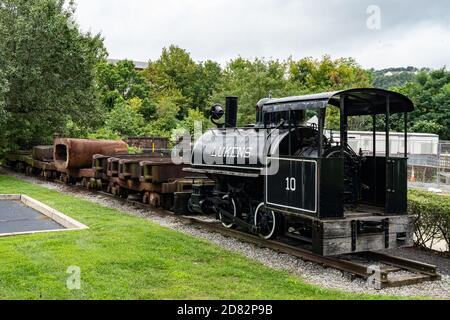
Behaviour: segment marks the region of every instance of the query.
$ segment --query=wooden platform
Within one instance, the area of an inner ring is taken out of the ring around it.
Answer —
[[[373,213],[356,212],[347,212],[344,219],[338,220],[313,221],[313,248],[316,253],[326,256],[331,256],[349,253],[380,250],[404,247],[408,247],[413,245],[414,224],[414,217],[407,215],[396,215],[392,216]]]

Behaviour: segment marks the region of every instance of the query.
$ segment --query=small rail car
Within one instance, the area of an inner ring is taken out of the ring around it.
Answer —
[[[8,153],[5,158],[7,166],[14,168],[18,171],[31,175],[40,175],[49,180],[59,180],[67,184],[78,184],[91,190],[102,190],[124,198],[132,198],[155,207],[162,207],[180,214],[187,212],[187,201],[191,194],[193,184],[206,183],[204,177],[192,176],[183,171],[184,166],[180,159],[173,159],[170,150],[159,149],[168,145],[168,140],[160,138],[144,138],[144,142],[151,142],[151,147],[141,154],[129,154],[127,144],[122,141],[116,141],[89,139],[55,138],[53,146],[35,146],[32,151],[16,151]]]
[[[215,105],[211,111],[211,119],[218,127],[205,133],[195,144],[192,155],[192,167],[185,170],[198,174],[204,174],[215,182],[215,186],[200,185],[195,187],[189,205],[190,211],[214,213],[226,228],[241,228],[267,239],[279,237],[291,237],[308,242],[315,253],[326,256],[409,246],[413,245],[413,218],[407,214],[407,115],[415,108],[410,99],[398,93],[379,89],[363,88],[349,90],[277,99],[269,98],[259,101],[256,108],[256,124],[237,128],[238,99],[234,96],[226,99],[226,113],[220,105]],[[372,156],[350,147],[348,137],[349,117],[369,116],[373,123],[373,145]],[[395,158],[390,155],[389,134],[393,115],[400,115],[404,125],[404,154]],[[327,108],[338,108],[340,116],[340,138],[338,143],[324,135],[327,121]],[[385,122],[386,143],[383,155],[376,151],[377,141],[376,126],[381,119]],[[310,125],[306,123],[306,113],[317,115],[318,123]],[[225,113],[225,124],[216,123]]]

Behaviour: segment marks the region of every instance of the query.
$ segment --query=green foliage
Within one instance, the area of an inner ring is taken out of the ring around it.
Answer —
[[[143,150],[137,147],[129,146],[128,149],[128,154],[143,154],[144,152]]]
[[[443,69],[433,71],[428,73],[424,72],[418,73],[414,81],[409,83],[402,87],[393,89],[412,99],[415,104],[415,110],[409,115],[409,119],[411,130],[415,132],[434,133],[439,134],[441,139],[447,140],[450,139],[450,71]]]
[[[188,115],[188,110],[192,108],[196,109],[205,110],[208,98],[214,90],[219,82],[221,77],[221,69],[218,63],[210,61],[198,64],[194,62],[187,51],[173,45],[168,48],[164,48],[159,59],[150,63],[148,69],[143,72],[150,85],[153,93],[152,96],[155,101],[165,96],[175,96],[176,100],[173,101],[178,109],[177,119],[181,119]]]
[[[168,96],[168,93],[175,91],[179,91],[179,98],[184,98],[178,100],[176,106],[180,112],[180,116],[186,114],[188,109],[192,106],[194,90],[193,85],[194,80],[198,66],[191,58],[188,52],[183,49],[172,45],[168,48],[163,48],[162,54],[158,60],[150,63],[148,68],[144,73],[148,80],[153,90],[156,91],[157,98],[161,98],[161,96]]]
[[[240,97],[239,122],[242,125],[255,122],[255,106],[258,101],[271,95],[277,97],[335,90],[357,87],[366,87],[371,85],[369,74],[365,71],[351,58],[345,58],[333,60],[328,56],[324,56],[321,60],[315,60],[311,58],[306,58],[296,61],[289,59],[285,61],[256,59],[251,61],[242,58],[238,58],[229,62],[224,71],[223,80],[210,99],[210,104],[217,102],[223,102],[226,96],[234,95]],[[329,112],[329,118],[332,123],[339,121],[337,111]]]
[[[3,90],[4,110],[7,114],[6,121],[0,134],[9,144],[27,146],[39,143],[49,143],[55,132],[60,133],[65,131],[67,123],[74,122],[81,128],[90,128],[99,124],[97,96],[94,84],[95,65],[106,56],[100,36],[81,32],[74,21],[74,7],[73,2],[66,3],[62,0],[2,0],[0,8],[0,61],[0,86]],[[9,88],[4,92],[5,78]]]
[[[120,140],[121,138],[121,136],[116,132],[115,132],[109,128],[103,127],[99,129],[96,132],[88,134],[87,138],[92,139],[115,140]]]
[[[113,64],[102,62],[97,65],[97,83],[104,108],[107,112],[106,120],[103,129],[89,135],[91,137],[118,137],[137,136],[145,133],[146,131],[144,127],[146,122],[164,116],[161,114],[156,114],[156,104],[151,96],[151,90],[150,86],[142,72],[136,70],[133,62],[127,60],[123,60]]]
[[[4,125],[6,124],[7,120],[7,113],[5,109],[6,101],[5,103],[6,95],[6,94],[8,90],[8,84],[5,73],[0,68],[0,129],[2,133],[4,130]],[[0,133],[0,139],[2,135]],[[1,59],[0,62],[1,64]]]
[[[192,136],[195,132],[195,126],[196,122],[201,124],[201,128],[203,132],[211,128],[212,124],[209,119],[205,117],[203,113],[199,110],[195,109],[190,109],[186,118],[179,122],[177,126],[177,129],[181,130],[185,130],[187,132]]]
[[[103,61],[97,65],[97,83],[103,104],[107,110],[112,110],[117,103],[123,101],[133,100],[139,99],[139,110],[144,109],[151,108],[151,102],[149,97],[150,91],[149,93],[150,88],[145,78],[142,73],[135,70],[135,67],[132,61],[124,60],[114,65],[107,62]]]
[[[304,58],[298,61],[289,60],[289,79],[303,92],[316,93],[326,91],[343,90],[358,87],[371,87],[372,85],[370,74],[359,66],[353,58],[340,58],[333,61],[330,56],[326,55],[320,60],[309,58]]]
[[[427,120],[417,120],[410,129],[411,132],[424,133],[426,133],[439,134],[445,130],[444,126],[441,125],[433,121]]]
[[[145,136],[161,137],[170,138],[172,130],[175,129],[180,120],[176,119],[179,112],[179,108],[177,104],[178,96],[174,94],[174,96],[161,96],[157,102],[156,112],[152,119],[149,122],[143,129],[142,134]]]
[[[284,96],[291,90],[288,81],[285,77],[286,67],[286,63],[275,60],[266,60],[256,59],[252,61],[242,58],[238,58],[229,62],[224,71],[222,80],[209,100],[209,106],[215,103],[219,103],[223,104],[226,96],[235,96],[239,97],[239,108],[238,121],[240,125],[243,125],[255,122],[256,104],[260,99],[267,97],[271,94],[274,96]]]
[[[428,248],[432,248],[435,243],[444,240],[450,247],[450,196],[437,195],[432,193],[415,190],[409,190],[409,213],[417,216],[415,224],[415,232],[418,245]]]
[[[196,70],[194,81],[192,86],[193,88],[192,93],[192,104],[193,108],[203,111],[206,115],[206,111],[209,111],[208,104],[208,100],[218,86],[218,85],[222,80],[222,70],[219,64],[210,60],[206,60],[208,61],[199,64]]]
[[[289,60],[289,79],[293,84],[297,91],[303,93],[313,93],[342,90],[360,87],[372,87],[371,75],[360,67],[353,58],[343,58],[332,60],[330,56],[324,55],[321,60],[310,58],[304,58],[297,61]],[[327,108],[326,128],[336,130],[340,128],[340,113],[338,108]],[[365,129],[366,125],[365,119],[350,118],[349,125],[354,130],[358,130]],[[314,114],[307,114],[310,117]]]
[[[400,87],[405,85],[410,82],[414,81],[417,72],[422,71],[431,71],[428,69],[424,69],[420,70],[414,67],[408,67],[406,68],[390,68],[379,70],[375,70],[373,69],[369,70],[372,75],[373,81],[373,85],[378,88],[387,89],[394,87]]]
[[[0,10],[0,141],[4,144],[27,146],[50,142],[54,133],[79,137],[119,137],[129,135],[145,135],[170,137],[172,131],[185,128],[192,134],[194,120],[202,121],[205,129],[208,125],[209,108],[214,103],[224,103],[226,96],[238,96],[240,100],[238,119],[240,126],[255,122],[255,105],[261,99],[270,95],[277,97],[372,86],[372,78],[378,86],[398,85],[397,90],[412,98],[418,107],[410,117],[412,131],[438,133],[444,139],[450,139],[450,73],[444,69],[431,72],[425,70],[417,74],[412,82],[408,82],[418,70],[412,67],[365,72],[352,58],[331,59],[327,54],[320,59],[304,58],[297,61],[291,58],[284,61],[260,59],[248,60],[240,57],[230,61],[223,70],[218,63],[211,61],[196,63],[187,51],[174,45],[163,49],[161,56],[143,72],[136,71],[133,62],[125,60],[114,64],[107,63],[101,37],[81,32],[74,21],[74,6],[71,1],[66,7],[63,0],[3,0]],[[371,129],[372,121],[369,117],[351,118],[349,124],[352,130]],[[339,129],[339,110],[331,107],[327,112],[327,128]],[[392,117],[392,130],[402,130],[401,120]],[[383,120],[378,118],[377,129],[383,129]],[[307,116],[312,117],[314,113],[308,112]]]
[[[132,108],[127,103],[123,102],[118,102],[111,111],[108,115],[105,123],[105,127],[111,131],[117,133],[123,137],[130,136],[136,136],[141,133],[141,129],[144,125],[145,121],[143,117],[139,112]]]

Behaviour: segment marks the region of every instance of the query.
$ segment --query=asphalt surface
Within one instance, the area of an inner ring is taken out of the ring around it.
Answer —
[[[0,234],[18,233],[39,231],[56,230],[64,229],[65,228],[48,217],[18,201],[2,200],[0,202]]]

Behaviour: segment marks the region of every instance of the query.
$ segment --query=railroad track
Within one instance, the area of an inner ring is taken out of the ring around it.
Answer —
[[[370,282],[369,284],[377,289],[381,289],[389,287],[396,287],[415,284],[427,281],[433,281],[440,280],[441,276],[437,273],[436,266],[431,265],[411,260],[396,257],[382,253],[368,252],[363,254],[347,255],[344,257],[326,257],[315,254],[307,249],[277,241],[268,241],[253,235],[236,230],[230,229],[225,229],[218,224],[206,222],[193,218],[184,217],[191,222],[191,224],[200,226],[205,229],[222,235],[232,237],[262,247],[271,249],[278,252],[286,254],[308,261],[337,269],[345,273],[363,278]],[[394,277],[389,276],[401,272],[403,273],[400,277]]]
[[[333,257],[326,257],[315,254],[300,244],[295,244],[276,241],[267,241],[257,236],[233,229],[224,229],[219,222],[205,221],[193,216],[176,215],[172,212],[168,211],[135,201],[118,197],[102,191],[90,190],[78,185],[64,185],[74,190],[78,190],[84,192],[91,192],[98,195],[104,196],[129,205],[142,209],[147,210],[151,209],[153,215],[164,217],[170,216],[187,225],[195,226],[208,231],[213,232],[261,247],[266,248],[324,266],[336,269],[353,277],[359,277],[365,279],[369,285],[377,289],[402,286],[416,284],[427,281],[433,281],[440,280],[441,276],[437,272],[436,266],[412,260],[392,256],[384,253],[370,252]]]

